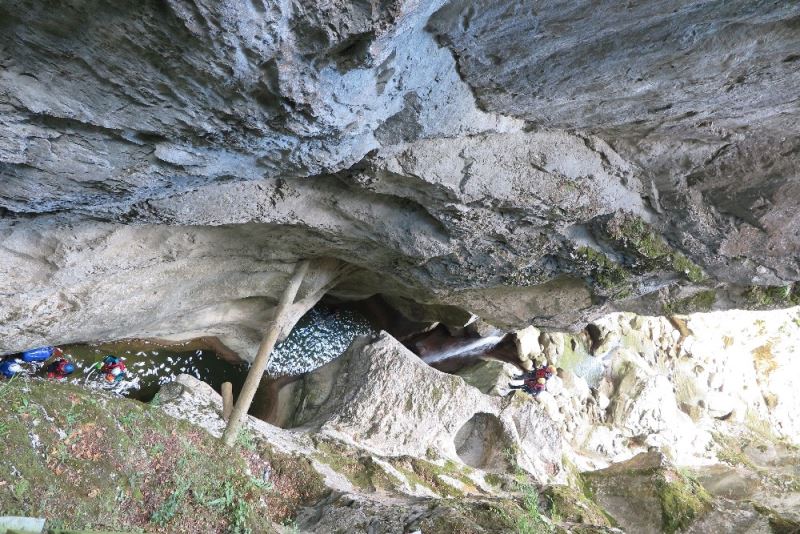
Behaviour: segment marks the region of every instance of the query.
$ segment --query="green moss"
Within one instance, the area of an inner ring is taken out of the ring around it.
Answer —
[[[457,499],[444,499],[436,501],[427,514],[426,518],[419,525],[419,530],[427,534],[465,534],[470,533],[505,534],[513,532],[520,532],[517,527],[517,519],[526,512],[512,499],[488,501],[468,501]]]
[[[690,281],[696,283],[701,282],[707,278],[701,268],[680,252],[673,249],[652,227],[639,217],[624,213],[613,218],[606,223],[604,230],[608,237],[612,240],[627,253],[636,258],[636,266],[646,270],[671,270],[680,274]]]
[[[317,440],[315,444],[318,452],[313,456],[319,461],[329,466],[335,471],[343,475],[356,487],[371,491],[379,489],[394,489],[398,482],[386,472],[371,456],[362,454],[349,448],[341,443],[330,440]]]
[[[550,514],[552,518],[556,516],[561,520],[565,520],[571,522],[611,527],[613,524],[602,509],[585,495],[582,486],[550,486],[543,493],[550,503]]]
[[[690,281],[696,283],[704,281],[706,277],[702,269],[680,252],[675,252],[670,255],[671,266],[675,271],[681,273]]]
[[[496,488],[501,488],[504,484],[506,480],[503,476],[493,473],[487,473],[484,477],[485,482],[490,485]]]
[[[767,507],[754,502],[753,506],[758,513],[767,518],[771,529],[774,534],[797,534],[800,530],[800,522],[788,519],[777,512]]]
[[[270,519],[275,518],[274,495],[269,486],[247,473],[264,473],[272,464],[256,452],[221,447],[218,440],[199,427],[171,418],[159,409],[132,400],[117,398],[68,384],[56,384],[39,380],[15,380],[0,384],[0,401],[5,408],[0,414],[0,426],[5,427],[4,446],[15,452],[0,461],[0,508],[7,514],[43,517],[65,529],[128,530],[191,532],[223,531],[238,532],[272,532]],[[276,486],[280,482],[273,477],[270,482]]]
[[[662,525],[665,532],[670,534],[686,528],[697,518],[710,507],[711,497],[697,480],[678,472],[667,471],[658,474],[655,478],[655,483],[662,509]]]
[[[476,494],[481,492],[469,475],[474,471],[470,468],[448,460],[442,465],[407,456],[403,456],[387,459],[392,466],[403,474],[409,482],[429,489],[440,495],[450,497],[460,497],[466,494]],[[444,481],[441,477],[443,475],[456,480],[462,484],[462,489],[458,488]]]
[[[716,290],[711,289],[698,292],[689,297],[664,304],[663,311],[665,315],[686,314],[700,312],[706,312],[711,310],[716,300]]]
[[[788,307],[800,305],[800,283],[792,283],[784,286],[752,286],[745,289],[743,295],[745,301],[749,307],[759,309],[765,308]]]
[[[717,454],[718,460],[735,466],[740,465],[752,469],[756,469],[755,464],[743,452],[738,440],[730,436],[716,432],[712,432],[712,437],[719,447]],[[749,443],[748,440],[743,443]]]
[[[604,289],[614,289],[625,285],[628,281],[628,275],[624,269],[601,252],[595,250],[589,247],[584,246],[576,250],[577,258],[589,272],[589,276],[594,283]]]

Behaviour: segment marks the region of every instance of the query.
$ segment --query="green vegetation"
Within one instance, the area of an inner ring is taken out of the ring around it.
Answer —
[[[665,315],[686,314],[701,312],[709,312],[716,300],[716,290],[711,289],[700,291],[686,298],[663,304],[663,311]]]
[[[601,252],[595,250],[589,247],[584,246],[576,250],[577,258],[589,271],[589,275],[596,285],[606,290],[610,290],[625,286],[628,281],[628,275],[624,269]]]
[[[701,268],[680,252],[673,249],[652,227],[639,217],[629,214],[616,217],[607,222],[604,229],[609,238],[613,240],[627,253],[636,258],[638,266],[646,270],[653,270],[657,269],[670,270],[680,273],[689,281],[697,283],[704,281],[706,277]]]
[[[800,283],[792,283],[784,286],[752,286],[745,289],[743,296],[748,306],[757,309],[766,309],[778,307],[788,307],[800,305]]]
[[[457,499],[442,499],[432,505],[429,516],[419,524],[419,529],[426,534],[463,534],[480,532],[485,533],[512,533],[517,532],[516,518],[524,512],[516,502],[509,500],[488,500],[468,501]]]
[[[404,475],[409,482],[429,489],[442,496],[449,497],[459,497],[469,494],[475,494],[480,493],[473,480],[468,476],[469,468],[460,466],[449,460],[441,465],[411,457],[405,456],[388,459],[392,466]],[[461,483],[462,489],[458,488],[442,479],[442,474]]]
[[[775,534],[797,534],[800,530],[800,522],[785,518],[775,511],[767,507],[757,503],[752,503],[758,513],[768,518],[768,520],[771,530]]]
[[[391,476],[377,463],[368,455],[357,452],[347,447],[343,444],[332,440],[316,440],[315,445],[318,452],[314,456],[319,462],[329,465],[332,469],[346,477],[355,487],[371,491],[378,489],[388,490],[397,487],[397,480]]]
[[[603,470],[582,474],[586,484],[583,492],[587,499],[594,500],[594,494],[600,495],[600,500],[628,501],[632,504],[650,508],[658,506],[661,512],[661,529],[669,534],[685,529],[710,508],[712,499],[699,482],[693,477],[663,463],[663,458],[652,458],[643,453],[631,459],[627,464],[617,464]],[[604,512],[597,507],[597,511]]]
[[[654,480],[661,504],[662,514],[662,525],[665,532],[670,534],[685,529],[698,517],[710,507],[711,497],[697,480],[680,472],[668,470],[657,474]]]
[[[550,517],[555,520],[557,515],[559,521],[565,521],[602,526],[613,526],[605,512],[584,493],[582,484],[573,485],[569,484],[561,486],[551,486],[544,490],[543,495],[550,501]]]
[[[308,460],[274,452],[266,443],[248,439],[238,448],[221,447],[218,440],[196,426],[171,418],[156,407],[64,384],[18,379],[0,384],[0,400],[5,408],[0,417],[6,456],[0,460],[0,508],[5,514],[44,517],[61,528],[158,532],[272,532],[271,522],[291,519],[302,504],[321,498],[326,488]]]

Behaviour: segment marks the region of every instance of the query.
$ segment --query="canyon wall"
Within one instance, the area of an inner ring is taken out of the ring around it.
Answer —
[[[800,303],[800,220],[798,215],[800,142],[795,134],[798,113],[800,6],[789,2],[754,1],[604,2],[600,5],[559,1],[424,1],[241,2],[72,0],[55,6],[35,1],[9,1],[0,10],[0,355],[41,344],[139,336],[178,338],[215,334],[247,358],[297,257],[335,257],[361,268],[335,291],[351,299],[379,292],[432,305],[451,304],[501,327],[575,328],[604,313],[621,310],[656,313],[737,307],[766,308]]]

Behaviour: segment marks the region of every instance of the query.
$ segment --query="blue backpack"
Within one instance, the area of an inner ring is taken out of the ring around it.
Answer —
[[[19,364],[16,360],[11,359],[7,359],[0,362],[0,373],[7,378],[11,378],[21,371]]]
[[[29,350],[22,353],[21,359],[26,362],[40,362],[45,361],[51,357],[54,351],[54,347],[49,346],[47,347],[41,347]]]

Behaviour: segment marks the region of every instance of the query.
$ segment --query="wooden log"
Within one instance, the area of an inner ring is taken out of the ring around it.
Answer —
[[[228,422],[233,408],[233,399],[232,382],[225,382],[221,384],[221,393],[223,404],[223,419]]]
[[[240,394],[235,404],[221,440],[229,447],[235,443],[242,424],[242,418],[247,414],[259,384],[267,367],[273,349],[283,328],[286,314],[293,303],[302,282],[309,267],[309,262],[305,260],[296,264],[288,284],[283,293],[274,313],[273,319],[264,334],[256,356],[251,366]]]

